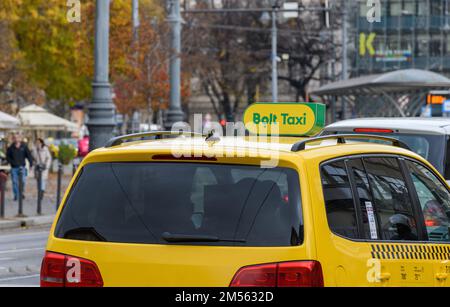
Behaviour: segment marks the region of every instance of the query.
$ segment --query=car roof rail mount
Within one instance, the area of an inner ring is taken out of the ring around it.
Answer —
[[[122,144],[126,141],[134,139],[140,139],[148,137],[154,137],[161,138],[164,136],[180,136],[201,137],[205,137],[205,135],[199,133],[182,131],[154,131],[152,132],[147,132],[131,134],[115,137],[111,139],[106,143],[105,148],[108,148],[121,145]]]
[[[382,136],[375,135],[359,134],[336,134],[332,135],[317,137],[301,141],[293,145],[291,149],[292,152],[298,152],[302,151],[306,149],[306,145],[309,143],[327,140],[336,140],[338,144],[346,144],[346,140],[351,139],[362,139],[383,141],[392,143],[392,147],[393,146],[409,150],[411,150],[408,145],[401,141],[394,138]]]

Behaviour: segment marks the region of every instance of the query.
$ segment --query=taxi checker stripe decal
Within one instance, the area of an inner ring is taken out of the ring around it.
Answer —
[[[412,244],[371,244],[371,252],[372,258],[377,259],[408,259],[431,260],[450,260],[450,246],[436,245]]]

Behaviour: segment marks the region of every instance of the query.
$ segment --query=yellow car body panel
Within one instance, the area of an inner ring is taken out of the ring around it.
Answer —
[[[307,167],[309,175],[310,193],[316,196],[313,206],[315,231],[315,236],[318,241],[317,248],[318,261],[322,263],[325,284],[329,286],[393,286],[397,287],[414,286],[450,286],[450,281],[446,278],[450,271],[450,244],[433,244],[429,242],[415,242],[403,243],[375,241],[353,241],[332,233],[328,227],[319,168],[321,163],[325,160],[333,159],[337,156],[348,156],[344,145],[319,159],[311,159]],[[432,168],[430,164],[418,155],[399,149],[389,148],[379,149],[371,153],[386,155],[399,155],[416,159]],[[346,145],[355,146],[353,151],[355,155],[367,153],[366,150],[370,150],[367,145]]]
[[[152,162],[153,155],[170,155],[174,146],[182,145],[186,140],[168,140],[127,143],[116,147],[96,150],[84,159],[65,194],[51,229],[47,247],[48,251],[80,257],[94,261],[100,270],[105,286],[228,286],[236,272],[244,266],[285,261],[302,260],[315,260],[321,262],[325,286],[450,286],[449,279],[445,279],[450,270],[449,258],[450,244],[413,243],[393,243],[352,241],[333,234],[328,225],[320,173],[320,166],[324,161],[345,156],[367,154],[377,154],[396,155],[413,158],[434,169],[429,163],[419,156],[407,150],[378,144],[362,143],[321,146],[309,146],[306,150],[296,153],[290,151],[292,144],[301,139],[281,138],[277,144],[264,144],[256,157],[217,157],[217,161],[198,161],[198,163],[209,163],[255,165],[271,156],[275,151],[279,160],[279,166],[291,168],[298,172],[301,189],[301,203],[304,226],[304,240],[300,246],[284,247],[238,247],[216,246],[161,245],[77,241],[57,238],[54,234],[57,222],[76,177],[84,166],[91,163],[125,161]],[[209,144],[199,140],[193,147],[210,155],[216,155],[227,150],[235,155],[252,142],[244,140],[241,147],[232,146],[233,139],[225,139],[215,144]],[[444,255],[441,259],[418,259],[427,256],[427,252]],[[406,245],[412,249],[406,253]],[[182,157],[179,162],[183,163]]]

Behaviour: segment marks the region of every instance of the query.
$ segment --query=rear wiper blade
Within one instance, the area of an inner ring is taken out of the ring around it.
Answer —
[[[222,239],[216,236],[204,235],[199,235],[177,234],[172,234],[168,232],[164,232],[161,237],[167,242],[172,243],[193,242],[227,242],[244,243],[247,241],[243,240]]]
[[[98,241],[107,242],[106,238],[101,235],[94,227],[78,227],[80,228],[76,228],[69,230],[65,232],[63,237],[66,239],[80,240],[85,241]]]

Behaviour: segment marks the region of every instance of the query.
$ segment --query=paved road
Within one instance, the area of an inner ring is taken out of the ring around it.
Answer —
[[[11,232],[0,232],[0,287],[9,286],[39,286],[39,276],[41,261],[44,254],[49,228],[38,228],[40,229],[22,230],[18,230]]]

